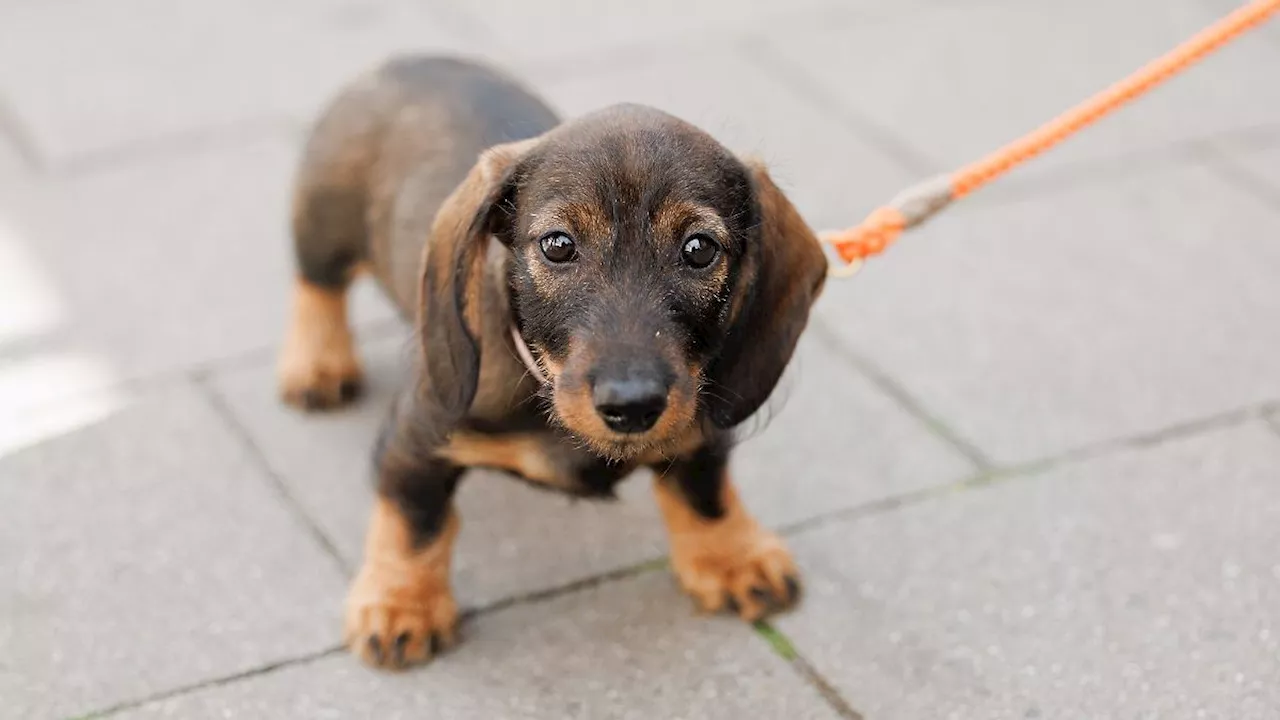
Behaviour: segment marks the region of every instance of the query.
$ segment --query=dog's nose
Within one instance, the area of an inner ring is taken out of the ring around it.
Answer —
[[[652,428],[667,407],[667,388],[657,377],[631,375],[626,377],[613,379],[606,378],[598,380],[593,386],[593,402],[598,413],[610,429],[622,433],[640,433]]]

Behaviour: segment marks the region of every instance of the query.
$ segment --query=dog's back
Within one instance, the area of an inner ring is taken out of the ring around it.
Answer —
[[[481,65],[451,58],[409,57],[391,61],[345,89],[324,112],[308,140],[297,181],[293,218],[300,270],[306,280],[323,287],[344,284],[359,265],[367,263],[405,314],[413,315],[423,246],[438,208],[472,168],[481,152],[492,145],[537,136],[558,124],[558,117],[547,105],[513,79]]]

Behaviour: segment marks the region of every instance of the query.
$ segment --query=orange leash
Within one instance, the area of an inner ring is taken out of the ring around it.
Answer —
[[[948,175],[940,176],[910,188],[897,196],[890,203],[875,210],[859,225],[846,230],[823,233],[823,240],[832,244],[846,265],[832,271],[833,275],[850,276],[860,269],[865,259],[883,251],[907,229],[920,225],[957,199],[969,194],[1024,162],[1038,155],[1185,69],[1243,33],[1260,25],[1280,9],[1280,0],[1253,0],[1135,73],[1014,142]]]

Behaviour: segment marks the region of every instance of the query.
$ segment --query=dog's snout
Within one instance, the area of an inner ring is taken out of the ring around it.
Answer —
[[[666,409],[668,385],[656,372],[633,373],[621,375],[600,377],[592,384],[593,400],[596,411],[612,431],[623,433],[642,433],[653,427]]]

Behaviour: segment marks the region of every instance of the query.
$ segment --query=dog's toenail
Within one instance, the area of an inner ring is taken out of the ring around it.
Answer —
[[[798,599],[801,591],[798,579],[794,576],[788,575],[785,579],[785,583],[787,595],[787,602],[792,602]]]
[[[394,663],[398,665],[403,664],[405,655],[405,650],[410,639],[410,633],[406,631],[399,634],[394,642],[392,656]]]

